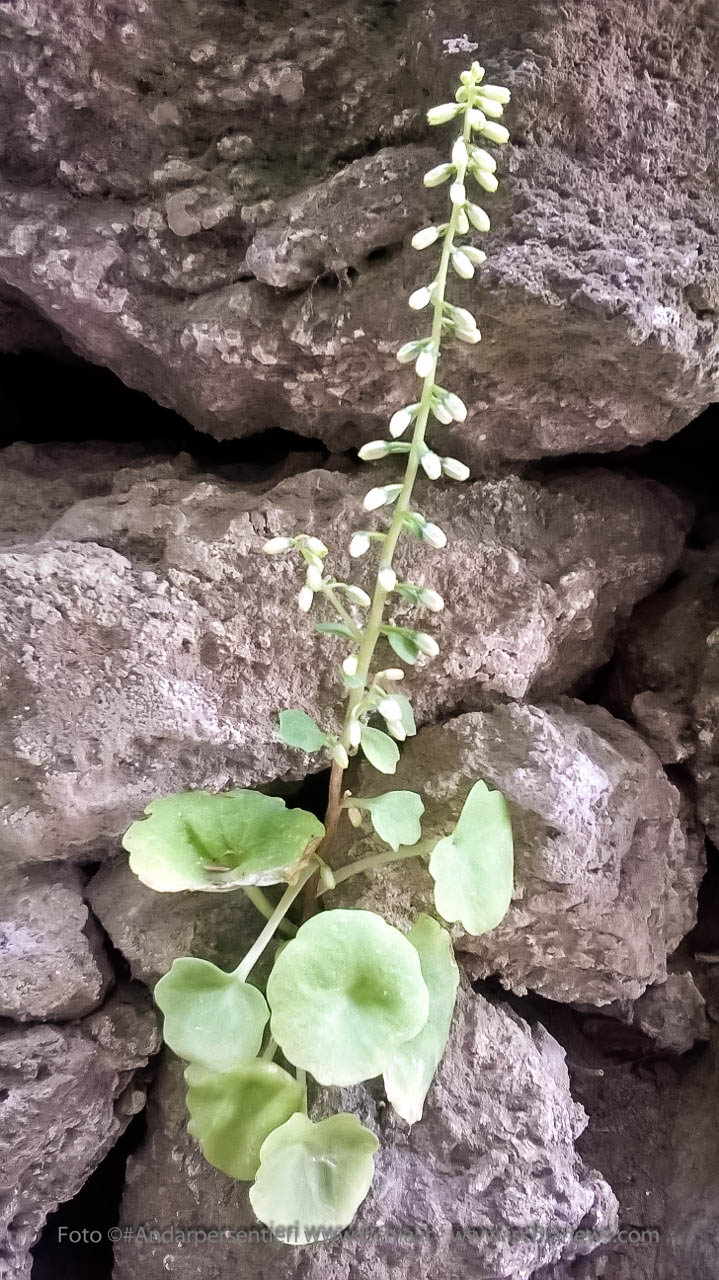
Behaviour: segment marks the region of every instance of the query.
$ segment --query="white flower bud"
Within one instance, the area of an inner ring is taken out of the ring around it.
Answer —
[[[439,653],[439,647],[434,638],[426,633],[420,632],[414,635],[414,642],[420,652],[430,657],[436,657]]]
[[[338,764],[340,768],[344,769],[348,768],[349,760],[346,749],[342,743],[338,742],[332,747],[332,757],[334,762]]]
[[[466,191],[463,183],[459,182],[454,182],[450,188],[450,199],[453,205],[463,205],[466,199]]]
[[[421,538],[437,549],[443,548],[446,544],[447,540],[446,535],[443,530],[431,522],[427,522],[422,526],[421,533]]]
[[[468,154],[466,145],[462,137],[458,137],[454,142],[451,154],[452,163],[459,169],[467,165],[468,158]]]
[[[471,65],[471,74],[475,82],[482,82],[485,73],[485,70],[477,60],[474,60]]]
[[[440,612],[444,607],[444,599],[435,591],[428,588],[423,588],[420,595],[418,602],[428,609],[433,612]]]
[[[460,481],[464,481],[468,479],[470,474],[470,469],[463,463],[456,459],[449,457],[442,458],[442,468],[443,472],[448,478]]]
[[[360,810],[353,806],[349,806],[346,811],[348,818],[352,826],[356,828],[360,827],[362,823],[362,814]]]
[[[418,250],[422,250],[430,246],[436,242],[439,237],[439,232],[437,228],[433,226],[429,226],[418,231],[413,235],[411,242],[412,247]]]
[[[350,544],[349,553],[352,558],[359,558],[365,554],[369,550],[371,541],[367,533],[363,532],[358,532],[353,535]]]
[[[305,585],[301,589],[297,598],[297,605],[299,610],[305,613],[309,611],[312,605],[314,596],[311,588]]]
[[[440,185],[447,181],[455,170],[451,164],[445,163],[433,168],[424,175],[423,181],[425,186],[429,188],[435,187]]]
[[[432,407],[432,411],[437,420],[444,425],[449,425],[454,420],[451,414],[446,409],[441,402]]]
[[[350,585],[346,589],[345,593],[348,599],[352,602],[363,607],[369,607],[371,603],[369,595],[362,589],[354,585]]]
[[[498,187],[498,180],[495,175],[482,169],[476,169],[474,172],[475,179],[482,188],[489,193],[495,193]]]
[[[390,420],[389,427],[390,435],[394,438],[400,437],[412,423],[412,415],[408,409],[404,408],[395,412]]]
[[[424,350],[418,356],[415,363],[415,369],[418,377],[425,378],[433,372],[435,363],[435,359],[431,350]]]
[[[458,105],[454,103],[444,103],[428,110],[426,116],[428,124],[432,126],[444,124],[449,122],[456,117],[460,109]]]
[[[461,327],[469,329],[476,328],[477,324],[475,317],[468,309],[460,307],[454,307],[452,313],[452,317]],[[481,252],[473,249],[469,246],[465,246],[463,252],[477,265],[473,254]],[[483,262],[487,255],[482,255]]]
[[[465,422],[467,415],[467,410],[466,406],[459,396],[452,392],[445,392],[442,400],[447,411],[451,413],[454,420],[460,422]]]
[[[470,202],[466,207],[466,211],[470,221],[475,228],[483,232],[488,232],[490,228],[490,221],[488,216],[484,210],[479,206]]]
[[[451,256],[451,260],[453,268],[458,276],[463,279],[471,279],[474,274],[474,267],[467,256],[461,249],[456,249]]]
[[[441,474],[441,463],[439,458],[434,452],[428,450],[421,456],[421,465],[426,474],[430,479],[435,480],[439,478]]]
[[[377,709],[384,718],[389,721],[402,721],[402,710],[398,702],[391,697],[380,700]]]
[[[327,546],[318,538],[314,536],[311,536],[306,539],[305,544],[306,548],[318,556],[325,556],[328,552]]]
[[[455,335],[459,340],[468,344],[477,344],[481,339],[481,333],[478,328],[470,329],[464,329],[458,326],[455,330]]]
[[[508,104],[511,98],[511,93],[509,89],[505,87],[491,84],[487,84],[482,86],[481,92],[483,97],[505,105]]]
[[[354,676],[357,671],[357,659],[356,655],[349,655],[343,660],[342,669],[345,674],[349,676]]]
[[[411,309],[419,311],[426,307],[431,300],[432,294],[431,290],[427,287],[421,287],[413,292],[409,297],[408,304]]]
[[[461,209],[458,214],[457,219],[457,229],[459,234],[464,235],[469,231],[469,222],[464,209]]]
[[[389,453],[389,447],[385,441],[378,440],[369,442],[364,445],[359,449],[358,454],[359,458],[364,461],[371,461],[383,458]]]
[[[465,245],[462,250],[472,263],[476,266],[482,265],[486,260],[487,256],[485,252],[470,245]],[[465,311],[465,314],[470,315],[471,313]]]
[[[495,101],[484,96],[479,97],[479,105],[485,116],[495,119],[501,118],[503,114],[503,106]]]
[[[278,536],[272,538],[265,543],[262,549],[265,554],[270,555],[276,555],[281,554],[291,549],[294,544],[294,540],[290,538]]]
[[[477,130],[482,129],[486,122],[486,117],[481,111],[475,108],[469,109],[469,120],[472,129]]]
[[[399,349],[396,354],[396,358],[399,363],[409,363],[415,359],[419,348],[421,344],[418,340],[413,340],[404,344]]]
[[[363,503],[364,508],[369,511],[376,510],[387,503],[387,493],[385,487],[377,487],[370,490],[365,496]]]
[[[472,152],[472,165],[488,171],[494,173],[497,167],[496,161],[493,156],[481,147],[475,146]]]
[[[354,719],[350,721],[347,732],[349,742],[352,747],[359,746],[361,739],[361,732],[362,728],[360,722]]]
[[[506,127],[493,121],[487,121],[482,130],[483,134],[491,141],[497,144],[505,144],[509,139],[509,132]]]
[[[383,681],[398,682],[404,679],[405,674],[403,670],[398,668],[389,668],[379,672],[376,677],[378,681],[385,680]]]
[[[314,592],[318,591],[322,588],[323,582],[322,571],[314,565],[310,565],[307,569],[305,582],[307,586]]]
[[[393,591],[396,585],[397,579],[395,571],[391,568],[387,567],[381,569],[378,574],[378,581],[383,590],[387,592]]]
[[[386,727],[389,734],[395,739],[402,742],[406,740],[407,736],[406,732],[400,720],[390,720],[386,722]]]

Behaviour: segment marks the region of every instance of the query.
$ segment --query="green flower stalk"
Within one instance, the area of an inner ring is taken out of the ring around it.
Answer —
[[[490,192],[497,188],[496,162],[476,139],[502,144],[509,134],[497,121],[510,94],[501,87],[483,84],[484,71],[476,62],[461,77],[455,100],[428,112],[430,125],[462,122],[447,162],[431,169],[423,178],[428,188],[449,183],[449,218],[419,230],[411,241],[417,251],[440,248],[435,274],[408,297],[412,312],[428,311],[428,332],[401,345],[396,359],[415,365],[420,397],[391,415],[388,438],[363,444],[358,456],[367,463],[397,455],[404,459],[403,479],[370,488],[363,501],[366,513],[389,511],[385,527],[356,530],[348,547],[354,560],[378,549],[373,591],[333,578],[327,571],[328,547],[315,535],[273,536],[263,547],[268,556],[296,553],[305,568],[296,608],[307,614],[320,596],[337,615],[315,628],[350,642],[340,668],[348,700],[340,733],[325,731],[302,709],[283,710],[279,717],[279,738],[305,752],[329,751],[332,762],[325,820],[248,788],[212,794],[195,790],[154,800],[123,838],[132,869],[145,885],[160,892],[244,892],[265,920],[253,944],[230,972],[195,956],[179,957],[154,989],[166,1042],[186,1064],[188,1129],[209,1162],[232,1177],[254,1182],[249,1194],[256,1216],[289,1245],[317,1241],[317,1222],[328,1238],[348,1226],[371,1185],[378,1139],[350,1113],[312,1121],[307,1100],[307,1075],[322,1085],[347,1086],[382,1075],[387,1100],[409,1124],[417,1123],[449,1035],[459,978],[448,930],[435,918],[422,914],[405,934],[370,910],[317,909],[322,895],[349,878],[407,858],[424,858],[436,915],[476,936],[496,927],[509,908],[513,889],[513,846],[509,811],[504,797],[478,780],[462,798],[459,820],[428,852],[421,838],[424,807],[420,794],[403,789],[362,797],[343,790],[345,769],[359,750],[380,775],[394,774],[402,741],[416,732],[411,703],[398,689],[405,674],[402,665],[375,667],[377,645],[383,639],[405,666],[436,657],[440,649],[432,633],[387,619],[387,603],[402,601],[436,615],[445,605],[437,590],[401,579],[394,561],[401,535],[416,537],[438,551],[446,545],[446,533],[412,505],[419,471],[430,480],[465,481],[470,469],[427,442],[428,428],[466,420],[468,410],[459,396],[436,382],[442,341],[451,338],[471,345],[481,340],[475,317],[446,299],[450,272],[467,281],[486,257],[466,236],[489,229],[489,217],[467,192],[468,183]],[[332,842],[343,812],[354,829],[368,821],[387,850],[332,867]],[[256,967],[271,945],[277,948],[264,995],[257,984]],[[298,924],[287,915],[304,891],[304,920]],[[295,1074],[273,1061],[279,1050]]]

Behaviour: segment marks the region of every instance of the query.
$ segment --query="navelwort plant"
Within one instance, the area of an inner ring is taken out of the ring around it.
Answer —
[[[243,890],[267,920],[253,945],[232,973],[194,956],[178,958],[154,990],[168,1046],[185,1061],[190,1132],[211,1164],[238,1180],[254,1180],[249,1196],[257,1218],[290,1244],[335,1235],[349,1224],[371,1185],[377,1139],[353,1114],[337,1114],[314,1123],[307,1115],[307,1073],[321,1085],[348,1086],[382,1075],[387,1098],[409,1124],[420,1121],[425,1098],[448,1039],[459,978],[449,933],[434,919],[422,914],[406,935],[371,910],[317,909],[325,892],[348,878],[404,857],[426,856],[421,838],[422,799],[412,791],[389,791],[373,796],[354,796],[343,788],[344,772],[358,750],[381,775],[394,774],[401,741],[416,732],[410,701],[395,690],[404,673],[398,666],[374,667],[378,644],[387,643],[402,662],[410,665],[438,655],[437,642],[427,631],[393,623],[386,616],[387,604],[398,600],[432,612],[444,607],[438,592],[399,578],[393,560],[403,533],[439,550],[447,544],[444,532],[411,505],[419,469],[431,479],[466,480],[466,465],[433,449],[424,439],[431,416],[439,425],[466,420],[463,400],[436,381],[442,339],[481,340],[475,317],[446,299],[449,269],[466,281],[486,257],[482,250],[457,238],[490,230],[488,214],[466,193],[468,179],[490,194],[497,189],[496,161],[475,139],[504,144],[509,132],[497,121],[510,97],[507,88],[483,84],[484,70],[476,63],[461,75],[455,99],[428,111],[429,124],[462,123],[449,160],[424,175],[427,188],[449,183],[449,220],[419,230],[411,240],[416,250],[440,247],[435,277],[410,295],[409,307],[432,315],[428,333],[405,343],[396,354],[400,363],[413,362],[421,385],[419,399],[393,413],[388,439],[363,445],[358,454],[365,461],[401,455],[405,466],[403,479],[370,489],[363,502],[367,513],[392,508],[386,527],[356,531],[349,552],[356,559],[375,547],[379,554],[373,595],[327,574],[327,547],[316,535],[273,536],[263,549],[269,556],[296,553],[306,573],[296,604],[305,613],[320,599],[332,608],[337,619],[316,623],[317,631],[341,637],[350,647],[340,667],[347,705],[340,735],[322,729],[302,709],[284,710],[279,717],[279,737],[304,752],[329,751],[332,763],[325,820],[253,790],[185,793],[153,801],[124,837],[132,869],[145,884],[159,892]],[[436,843],[428,862],[438,916],[477,936],[497,926],[509,906],[513,880],[512,836],[506,800],[479,780],[472,785],[455,828]],[[366,817],[389,851],[332,867],[332,841],[341,820],[360,826]],[[277,932],[283,933],[264,994],[249,979]],[[287,913],[304,889],[305,922],[294,924]],[[279,901],[271,902],[264,888],[285,883]],[[279,1051],[294,1073],[273,1061]]]

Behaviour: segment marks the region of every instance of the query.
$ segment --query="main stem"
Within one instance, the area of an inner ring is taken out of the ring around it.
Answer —
[[[350,692],[341,740],[346,750],[349,746],[349,728],[355,708],[364,695],[370,668],[383,623],[384,609],[389,592],[381,585],[380,574],[383,569],[390,568],[410,504],[425,445],[425,436],[431,405],[431,397],[440,351],[443,312],[449,263],[457,226],[459,206],[453,205],[450,219],[445,232],[432,302],[433,318],[431,334],[433,365],[424,380],[420,404],[417,414],[402,488],[395,505],[391,522],[383,543],[372,600],[357,657],[357,674],[362,680],[362,686]],[[332,766],[325,822],[326,836],[323,845],[329,844],[338,824],[342,807],[342,785],[344,768],[335,761]],[[463,135],[465,143],[470,139],[469,109],[465,113]],[[465,182],[465,167],[456,172],[456,182]]]

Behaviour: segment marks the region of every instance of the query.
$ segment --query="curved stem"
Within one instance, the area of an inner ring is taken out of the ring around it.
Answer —
[[[262,890],[256,887],[244,886],[244,891],[247,898],[267,920],[271,919],[274,908],[273,904]],[[286,920],[282,920],[278,927],[279,931],[290,937],[294,935],[297,931],[296,926],[290,921]]]
[[[397,852],[391,851],[366,857],[344,865],[333,872],[336,885],[356,875],[393,862],[422,856],[422,851],[414,849],[408,849],[403,852]],[[327,890],[321,888],[319,896]]]
[[[233,972],[240,979],[245,981],[276,932],[290,907],[307,882],[316,873],[314,864],[304,868],[297,878],[288,886],[271,915],[267,923],[252,946],[243,959]]]

